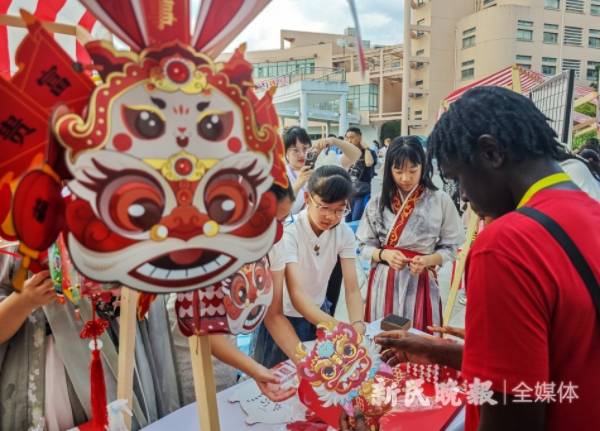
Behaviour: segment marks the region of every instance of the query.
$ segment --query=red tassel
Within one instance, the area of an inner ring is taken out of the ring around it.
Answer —
[[[96,430],[104,431],[108,425],[108,415],[107,406],[106,391],[103,368],[99,349],[94,349],[92,352],[92,358],[90,366],[91,392],[91,397],[92,423],[94,423]]]

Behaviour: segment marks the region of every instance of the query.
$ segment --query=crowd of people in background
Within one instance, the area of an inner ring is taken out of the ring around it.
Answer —
[[[469,375],[490,378],[498,395],[503,392],[498,379],[506,374],[532,381],[558,377],[580,380],[588,400],[598,399],[589,389],[600,384],[598,372],[588,362],[600,352],[600,326],[583,284],[578,283],[576,300],[570,300],[563,280],[574,281],[578,275],[556,249],[547,261],[538,256],[548,243],[538,244],[522,229],[535,227],[513,212],[522,196],[540,178],[561,172],[561,166],[572,178],[538,194],[530,204],[557,217],[581,248],[599,277],[598,250],[570,220],[560,217],[560,206],[574,208],[583,229],[597,230],[600,207],[579,190],[600,201],[600,144],[590,139],[575,157],[556,142],[556,137],[529,100],[505,90],[475,89],[464,95],[442,118],[429,141],[429,153],[416,136],[383,137],[383,144],[373,149],[357,127],[350,127],[343,137],[330,136],[313,142],[305,129],[295,126],[283,132],[289,189],[272,186],[278,203],[277,219],[284,225],[283,237],[268,254],[274,296],[265,319],[254,335],[253,352],[247,357],[226,337],[213,337],[213,350],[219,359],[217,381],[221,389],[236,382],[238,369],[252,377],[272,400],[286,395],[276,389],[277,380],[269,369],[286,358],[294,361],[298,343],[315,339],[317,322],[334,321],[342,287],[349,321],[362,334],[369,322],[393,313],[411,319],[415,328],[428,332],[447,323],[442,321],[440,292],[436,271],[443,265],[452,264],[466,236],[460,213],[463,205],[434,185],[434,174],[461,185],[456,192],[481,217],[492,221],[469,262],[471,283],[478,283],[469,296],[465,351],[460,345],[386,332],[377,340],[398,357],[421,362],[434,361],[464,368]],[[9,288],[14,263],[6,253],[1,258],[2,287],[0,291],[0,429],[27,429],[43,420],[50,431],[82,422],[89,413],[81,381],[72,381],[64,372],[65,358],[82,346],[62,340],[78,328],[54,307],[51,283],[46,272],[30,277],[21,295]],[[136,350],[137,370],[149,370],[136,375],[134,422],[139,427],[194,400],[188,351],[175,322],[172,300],[155,301],[146,320],[139,323],[141,349]],[[533,429],[547,417],[570,424],[576,408],[545,408],[528,415],[515,410],[503,418],[498,411],[484,409],[468,418],[468,430],[495,420],[510,425],[511,418],[526,417]],[[357,256],[371,267],[366,290],[359,290]],[[153,330],[171,334],[170,353],[152,341]],[[82,360],[69,362],[84,375],[88,365]],[[380,176],[381,190],[373,195],[371,185],[375,176]],[[441,172],[433,172],[432,155],[441,163]],[[530,366],[522,368],[525,359],[540,366],[533,372]],[[48,379],[63,368],[60,382]],[[31,396],[30,375],[34,378],[36,398]],[[493,289],[501,277],[507,290]],[[593,376],[584,378],[577,370],[586,368]],[[118,345],[115,320],[111,342]],[[497,104],[506,109],[485,114]],[[580,418],[599,414],[590,410]],[[55,328],[71,331],[57,334]],[[528,286],[519,294],[518,286]],[[148,367],[160,360],[160,366]]]

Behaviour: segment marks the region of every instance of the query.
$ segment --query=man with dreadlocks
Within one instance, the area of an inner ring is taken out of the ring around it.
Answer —
[[[438,161],[444,176],[458,181],[462,196],[481,217],[489,216],[495,219],[476,239],[469,256],[466,279],[467,301],[465,347],[439,338],[428,338],[397,331],[380,334],[375,341],[390,349],[383,357],[391,361],[432,362],[460,367],[471,385],[471,403],[467,407],[466,430],[599,430],[600,426],[597,391],[600,386],[600,286],[600,236],[597,229],[600,222],[600,204],[578,189],[556,161],[565,159],[565,153],[544,116],[529,99],[500,87],[479,87],[469,91],[440,118],[429,139],[430,152]],[[475,386],[489,381],[492,386],[478,386],[493,391],[493,398],[482,404]]]

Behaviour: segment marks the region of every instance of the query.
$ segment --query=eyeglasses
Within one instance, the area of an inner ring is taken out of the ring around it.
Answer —
[[[317,203],[312,195],[309,195],[309,199],[311,204],[317,209],[320,215],[333,215],[338,218],[344,217],[349,214],[351,210],[347,205],[345,209],[333,209],[329,207],[321,205],[322,204]]]

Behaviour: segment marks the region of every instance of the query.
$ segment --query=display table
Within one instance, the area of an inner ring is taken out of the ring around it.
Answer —
[[[240,431],[244,430],[261,431],[286,431],[286,424],[265,424],[259,423],[250,425],[245,422],[246,416],[239,404],[228,401],[236,391],[244,385],[255,385],[254,381],[248,380],[222,391],[217,394],[217,401],[219,410],[220,426],[222,431]],[[145,431],[198,431],[200,427],[197,415],[197,411],[195,402],[170,414],[148,426],[143,429]],[[452,422],[446,431],[460,431],[464,430],[464,408]],[[367,329],[367,335],[371,336],[381,332],[380,327],[380,321],[370,323]],[[412,329],[411,332],[419,332]]]

